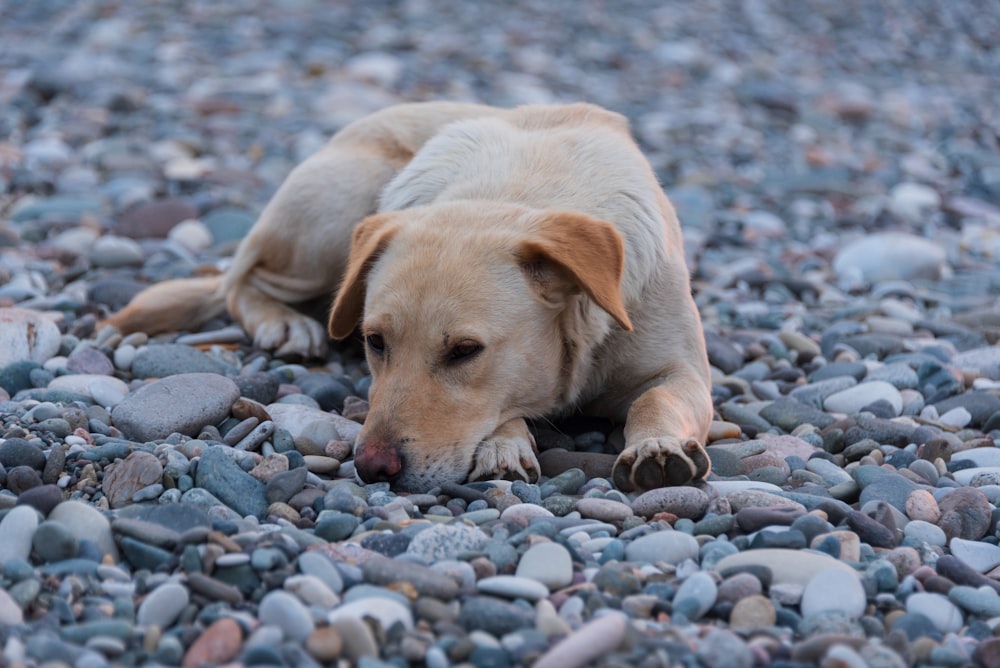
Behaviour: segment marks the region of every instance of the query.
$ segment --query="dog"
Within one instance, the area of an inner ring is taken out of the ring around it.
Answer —
[[[106,322],[124,332],[192,329],[227,310],[263,350],[322,358],[329,338],[340,340],[360,331],[372,377],[369,413],[354,448],[355,471],[362,482],[389,481],[397,491],[425,491],[444,482],[502,478],[535,481],[540,477],[535,444],[525,420],[579,411],[624,423],[624,447],[616,459],[611,477],[619,490],[637,491],[698,481],[710,471],[704,444],[713,416],[709,368],[700,318],[693,300],[677,216],[621,115],[590,104],[530,105],[507,109],[460,103],[433,102],[396,105],[349,124],[288,175],[222,275],[170,281],[149,288]],[[293,307],[335,292],[326,327]]]

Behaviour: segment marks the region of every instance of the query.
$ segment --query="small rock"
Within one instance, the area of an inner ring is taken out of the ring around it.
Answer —
[[[830,611],[840,612],[851,618],[858,618],[864,613],[867,603],[864,589],[856,575],[840,569],[830,569],[813,576],[806,585],[801,600],[801,610],[804,618]]]
[[[670,513],[680,517],[692,519],[700,519],[706,512],[709,500],[707,494],[700,489],[688,486],[666,487],[651,490],[640,495],[632,503],[632,511],[638,514],[648,518],[662,512]]]
[[[167,582],[157,587],[147,594],[138,608],[136,619],[137,624],[141,626],[156,626],[162,629],[166,629],[173,625],[190,601],[190,596],[187,588],[178,583]]]
[[[906,600],[906,609],[908,613],[920,613],[929,619],[937,630],[943,633],[956,632],[961,628],[964,622],[961,611],[944,596],[934,593],[913,593]]]
[[[661,562],[672,564],[678,564],[687,559],[693,559],[697,558],[699,550],[698,544],[694,537],[684,532],[670,530],[651,533],[636,539],[626,546],[626,556],[629,561],[654,564]]]
[[[191,645],[184,657],[182,668],[199,668],[205,665],[217,665],[224,664],[237,656],[242,645],[242,632],[236,620],[230,617],[221,617],[206,628]]]
[[[551,590],[555,590],[569,585],[573,578],[573,565],[571,556],[568,550],[558,543],[550,542],[536,544],[529,548],[520,558],[516,571],[517,576],[534,580],[540,582]]]
[[[152,454],[138,450],[133,452],[122,461],[115,464],[107,470],[103,483],[104,491],[112,508],[120,508],[132,503],[133,496],[141,489],[160,482],[163,475],[163,468],[158,459]]]
[[[61,334],[55,323],[50,319],[35,311],[18,308],[0,308],[0,369],[16,362],[27,361],[43,363],[58,353],[61,342]]]
[[[313,631],[315,627],[309,611],[296,596],[282,590],[274,590],[265,595],[259,604],[258,615],[261,623],[275,626],[281,629],[285,638],[299,642],[304,641]]]

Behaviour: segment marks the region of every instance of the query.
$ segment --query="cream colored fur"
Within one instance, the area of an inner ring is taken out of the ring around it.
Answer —
[[[178,319],[162,312],[173,294],[197,301],[182,281],[154,287],[108,321],[124,329],[161,330],[188,328],[222,310],[220,297],[261,348],[318,357],[325,352],[327,330],[292,306],[337,291],[328,332],[340,339],[361,328],[373,374],[369,415],[355,448],[356,469],[366,480],[386,479],[402,490],[424,490],[444,481],[500,477],[537,478],[538,465],[525,419],[582,410],[625,422],[626,444],[614,467],[614,483],[627,490],[686,483],[707,474],[709,464],[702,445],[712,417],[709,374],[699,317],[692,299],[677,217],[633,140],[624,117],[590,105],[529,106],[508,110],[465,104],[431,103],[395,106],[352,124],[291,173],[242,244],[228,273]]]

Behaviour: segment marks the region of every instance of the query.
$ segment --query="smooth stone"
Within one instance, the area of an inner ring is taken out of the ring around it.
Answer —
[[[379,596],[366,598],[341,605],[329,613],[327,619],[330,624],[336,626],[339,621],[345,619],[363,619],[368,616],[377,621],[383,629],[388,630],[394,623],[400,623],[406,631],[413,630],[414,622],[410,608],[396,600]]]
[[[956,471],[951,475],[959,485],[966,486],[972,485],[975,480],[989,477],[1000,476],[1000,466],[988,466],[982,467],[965,468]]]
[[[91,262],[97,267],[112,269],[116,268],[141,265],[144,259],[144,254],[141,246],[132,239],[106,234],[95,241],[90,253]]]
[[[222,445],[205,448],[202,452],[195,479],[196,484],[242,515],[262,518],[266,515],[268,506],[264,484],[241,469],[223,450],[227,447]]]
[[[944,248],[929,240],[910,234],[898,232],[883,232],[864,236],[841,247],[833,260],[833,268],[840,280],[852,285],[858,283],[872,283],[895,280],[911,280],[917,278],[938,279],[945,267],[947,260]]]
[[[0,588],[0,627],[9,628],[21,625],[24,621],[24,615],[21,607],[5,588]]]
[[[634,540],[626,546],[626,558],[630,561],[654,564],[661,562],[672,564],[678,564],[688,559],[697,559],[699,552],[699,546],[697,540],[692,536],[684,532],[673,530],[665,530],[648,534]]]
[[[682,582],[673,599],[673,609],[675,613],[683,614],[690,622],[699,619],[707,613],[715,603],[718,592],[717,585],[711,575],[702,570],[693,574]]]
[[[803,617],[808,617],[830,611],[840,612],[851,618],[860,618],[866,608],[867,603],[865,591],[857,575],[840,569],[831,569],[817,573],[811,577],[803,592],[800,606]]]
[[[243,632],[238,622],[233,617],[220,617],[206,628],[194,641],[188,649],[181,664],[181,668],[199,668],[206,665],[222,665],[236,657],[243,643]]]
[[[505,522],[510,522],[525,527],[529,525],[535,518],[554,518],[555,516],[550,510],[538,505],[521,503],[510,506],[506,508],[501,512],[500,519]]]
[[[136,621],[139,626],[155,626],[165,630],[172,626],[190,602],[190,595],[186,587],[179,583],[167,582],[157,587],[147,594],[140,605],[136,614]]]
[[[1000,468],[1000,447],[980,447],[959,451],[952,454],[950,460],[953,463],[969,461],[973,463],[975,467],[983,468],[988,467],[995,467]]]
[[[48,521],[57,522],[65,527],[76,536],[78,540],[88,540],[95,544],[103,555],[110,555],[116,563],[119,558],[118,549],[113,538],[110,522],[105,515],[91,505],[79,501],[69,500],[61,503],[52,510],[48,517]]]
[[[319,450],[316,454],[323,452],[328,442],[336,440],[349,442],[353,444],[361,428],[360,424],[339,415],[308,406],[284,403],[273,403],[266,406],[266,410],[277,428],[286,430],[297,444],[302,441]]]
[[[773,626],[776,621],[777,614],[774,605],[770,599],[759,594],[754,594],[738,599],[730,614],[729,624],[733,629],[745,631]]]
[[[497,575],[492,577],[482,578],[477,583],[477,589],[480,593],[500,596],[508,598],[523,598],[533,602],[548,596],[549,590],[547,586],[533,579],[524,577],[505,575]]]
[[[5,514],[0,522],[0,565],[11,559],[27,560],[31,552],[34,535],[39,526],[38,513],[33,507],[23,505],[14,507]]]
[[[890,403],[896,416],[901,413],[903,404],[902,396],[896,387],[886,381],[868,381],[830,395],[824,401],[824,409],[833,412],[855,415],[868,405],[880,400],[885,400]]]
[[[58,326],[49,318],[43,314],[33,310],[18,308],[0,308],[0,368],[19,362],[29,361],[43,363],[58,353],[62,339]]]
[[[805,587],[816,574],[827,570],[838,569],[855,577],[859,577],[856,571],[848,565],[828,555],[816,552],[774,548],[765,548],[746,551],[723,557],[716,565],[716,570],[725,577],[738,572],[758,569],[771,573],[771,584],[788,584]]]
[[[416,534],[407,548],[407,554],[411,555],[426,564],[431,564],[437,561],[454,559],[463,553],[480,551],[485,545],[489,538],[482,530],[477,527],[456,523],[435,526]]]
[[[976,376],[982,376],[994,380],[1000,380],[1000,347],[990,346],[988,347],[976,348],[960,352],[953,356],[949,363],[964,373]]]
[[[39,511],[43,516],[47,516],[55,506],[63,501],[63,493],[61,488],[55,484],[45,484],[24,491],[18,496],[17,505],[24,505],[32,507]],[[48,463],[52,463],[57,457],[51,455]],[[47,478],[43,472],[43,474],[43,481]],[[62,473],[61,466],[58,473]]]
[[[633,509],[626,504],[609,499],[584,497],[577,501],[576,509],[583,517],[596,519],[601,521],[614,523],[623,521],[634,515]]]
[[[209,373],[191,373],[170,376],[144,385],[117,404],[111,412],[113,423],[130,440],[142,442],[165,438],[175,432],[194,437],[207,425],[218,424],[228,416],[232,405],[239,397],[239,390],[233,381],[223,376]],[[163,406],[171,406],[169,411],[163,410]]]
[[[818,428],[824,428],[834,421],[833,417],[812,406],[792,398],[780,397],[760,410],[759,416],[768,423],[790,432],[804,424],[810,424]]]
[[[949,546],[952,554],[980,573],[985,573],[1000,565],[1000,546],[988,543],[955,537],[951,539]]]
[[[139,203],[129,207],[122,213],[115,225],[115,230],[118,234],[135,239],[150,238],[166,238],[171,229],[183,221],[196,219],[198,215],[198,209],[188,201],[172,198]]]
[[[280,590],[273,590],[265,595],[258,606],[258,617],[261,623],[275,626],[281,629],[285,638],[298,642],[304,641],[313,631],[315,627],[311,614],[304,604],[293,594]]]
[[[943,531],[934,524],[921,520],[911,520],[903,529],[906,538],[930,545],[944,547],[947,543],[947,537]]]
[[[971,614],[986,618],[1000,617],[1000,595],[997,591],[986,588],[976,588],[968,586],[956,585],[949,590],[948,595],[949,600]]]
[[[0,444],[0,464],[8,470],[21,466],[25,466],[40,471],[44,469],[46,462],[46,456],[42,449],[24,439],[15,437],[7,439]]]
[[[531,665],[535,668],[581,668],[602,657],[606,656],[615,650],[622,643],[629,625],[628,616],[616,611],[610,611],[589,621],[567,637],[556,644]]]
[[[936,524],[940,517],[940,509],[936,500],[928,490],[918,489],[911,492],[907,497],[904,506],[904,511],[907,517],[911,520],[920,520],[932,524]]]
[[[910,595],[906,600],[906,612],[922,614],[929,619],[937,630],[943,633],[957,632],[962,627],[964,622],[962,613],[955,605],[944,596],[939,594],[918,592]]]
[[[79,545],[79,541],[69,529],[54,521],[45,521],[39,525],[32,538],[32,544],[34,552],[43,563],[52,563],[70,559],[76,556]]]
[[[297,561],[298,567],[302,574],[315,577],[322,581],[334,594],[340,594],[344,588],[343,578],[331,559],[319,552],[312,551],[300,554]]]
[[[636,514],[649,518],[659,513],[669,513],[683,518],[700,519],[706,512],[709,502],[708,495],[700,489],[688,486],[677,486],[660,488],[648,491],[635,498],[632,503],[632,511]]]
[[[521,557],[515,572],[517,576],[534,580],[540,582],[551,590],[555,590],[569,585],[573,578],[573,567],[572,558],[568,550],[557,542],[539,543],[530,547]]]
[[[337,596],[319,577],[308,575],[296,575],[286,578],[282,585],[285,590],[299,598],[305,605],[331,609],[340,601]]]

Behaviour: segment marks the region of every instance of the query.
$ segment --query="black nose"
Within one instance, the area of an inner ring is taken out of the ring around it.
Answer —
[[[366,483],[383,482],[391,483],[398,479],[403,469],[403,458],[398,448],[387,442],[376,440],[368,440],[356,447],[354,461],[355,469],[362,481]]]

